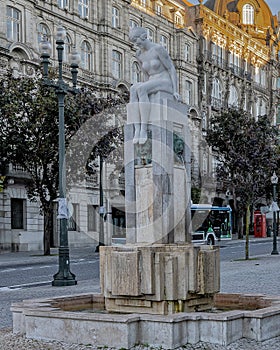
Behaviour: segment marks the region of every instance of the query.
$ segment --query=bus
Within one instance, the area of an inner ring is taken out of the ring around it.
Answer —
[[[217,206],[213,206],[204,204],[191,204],[192,232],[192,243],[214,245],[219,241],[222,240],[232,240],[232,210],[230,206],[221,207]]]

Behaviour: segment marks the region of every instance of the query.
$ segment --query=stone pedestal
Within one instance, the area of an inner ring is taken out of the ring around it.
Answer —
[[[127,243],[177,243],[190,242],[192,238],[189,234],[190,216],[190,201],[191,177],[190,173],[191,159],[190,135],[187,120],[187,105],[174,101],[172,94],[159,92],[151,97],[149,122],[148,127],[148,141],[143,145],[133,144],[135,117],[133,110],[133,104],[129,106],[129,113],[127,117],[127,124],[125,130],[125,190],[127,237]]]
[[[195,247],[190,244],[156,244],[152,245],[128,245],[116,247],[101,247],[101,289],[104,296],[106,310],[114,312],[146,313],[155,314],[169,314],[177,312],[183,312],[209,310],[213,305],[213,295],[219,291],[219,278],[220,274],[219,263],[219,250],[207,246]]]
[[[150,107],[140,109],[150,111],[148,129],[148,140],[143,144],[134,144],[133,139],[137,114],[140,110],[138,105],[129,105],[128,121],[125,130],[125,179],[126,225],[127,229],[126,246],[100,247],[101,269],[101,287],[105,300],[106,311],[135,313],[166,314],[186,311],[210,310],[213,304],[214,294],[218,292],[220,276],[219,265],[219,248],[203,247],[194,247],[191,243],[190,219],[191,186],[190,165],[191,153],[189,129],[187,122],[187,106],[174,100],[170,94],[159,92],[152,97]]]

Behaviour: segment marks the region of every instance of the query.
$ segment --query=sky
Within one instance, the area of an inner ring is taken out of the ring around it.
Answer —
[[[274,15],[278,14],[278,11],[280,11],[280,0],[265,0]]]

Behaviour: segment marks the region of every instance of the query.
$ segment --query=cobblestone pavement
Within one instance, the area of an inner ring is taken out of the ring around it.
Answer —
[[[280,295],[280,255],[276,256],[267,255],[265,256],[260,256],[256,259],[247,261],[227,261],[221,263],[221,292],[230,293],[246,293],[274,295]],[[40,341],[27,339],[19,335],[13,334],[11,328],[0,328],[0,350],[74,350],[97,349],[91,345],[66,344],[62,342],[50,341]],[[263,342],[258,342],[246,339],[241,339],[227,346],[203,343],[198,343],[194,345],[187,345],[181,348],[188,350],[280,350],[280,336]],[[148,347],[142,346],[138,346],[133,349],[138,350],[150,349]],[[89,286],[85,285],[80,292],[88,292]]]
[[[52,341],[42,341],[27,339],[22,336],[13,334],[10,329],[0,329],[0,346],[1,350],[91,350],[95,349],[101,350],[101,347],[96,348],[96,347],[90,345],[68,344],[62,342]],[[194,345],[187,344],[186,346],[179,348],[186,350],[280,350],[280,337],[272,339],[260,343],[252,340],[242,339],[231,344],[227,346],[216,345],[204,343],[198,343]],[[135,350],[141,350],[152,349],[146,346],[137,346],[132,349]],[[110,349],[106,347],[106,350],[110,350]],[[158,348],[152,348],[155,350]]]

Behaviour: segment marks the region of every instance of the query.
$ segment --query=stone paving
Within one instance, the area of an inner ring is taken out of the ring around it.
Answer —
[[[247,261],[227,261],[221,263],[221,292],[230,293],[248,293],[274,295],[280,295],[280,255],[270,256],[272,255],[266,255]],[[0,349],[3,350],[64,350],[74,350],[97,349],[91,345],[67,344],[62,342],[50,341],[47,342],[28,339],[12,333],[11,328],[1,328],[6,326],[1,321],[0,326]],[[200,343],[193,345],[188,344],[181,348],[188,350],[280,350],[280,336],[263,342],[258,342],[246,339],[241,339],[227,346],[215,345],[214,344]],[[80,292],[87,292],[94,289],[98,290],[98,286],[94,286],[88,281],[89,283],[84,282],[82,287],[80,284]],[[136,350],[141,350],[150,349],[147,344],[133,348]]]

